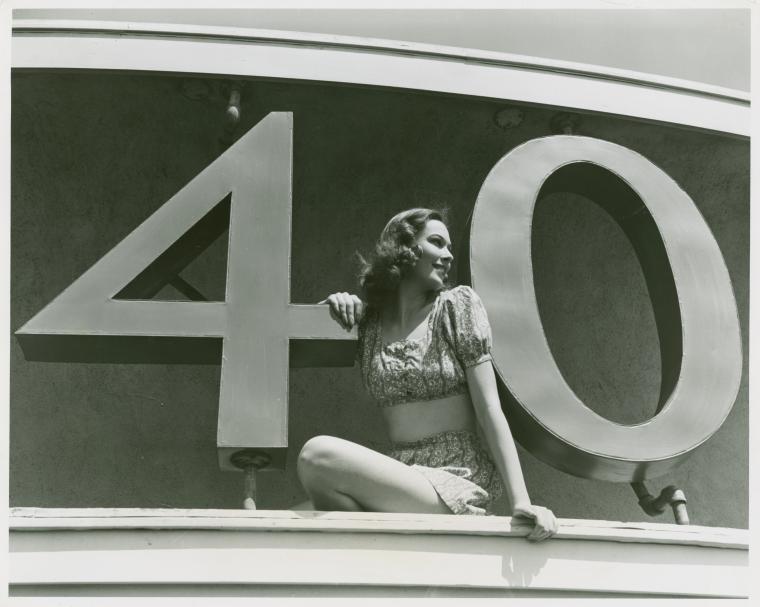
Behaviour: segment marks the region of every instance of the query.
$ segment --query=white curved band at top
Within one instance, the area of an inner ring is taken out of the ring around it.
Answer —
[[[603,67],[469,49],[331,35],[281,32],[237,28],[116,22],[43,20],[14,20],[11,63],[14,69],[71,69],[162,72],[288,79],[436,92],[552,106],[572,110],[596,112],[750,137],[750,102],[749,93],[699,83]]]

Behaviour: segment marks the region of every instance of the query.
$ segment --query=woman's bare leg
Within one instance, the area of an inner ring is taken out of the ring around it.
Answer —
[[[362,446],[339,438],[327,436],[317,436],[306,442],[299,456],[298,463],[299,478],[317,510],[345,510],[354,511],[452,513],[425,477],[414,469],[394,459]]]

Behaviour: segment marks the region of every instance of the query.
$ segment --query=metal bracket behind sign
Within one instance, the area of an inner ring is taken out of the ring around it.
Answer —
[[[254,447],[270,454],[274,468],[283,468],[287,436],[287,391],[289,366],[352,366],[355,345],[329,316],[326,305],[290,305],[290,274],[292,151],[292,113],[271,113],[171,198],[17,332],[26,357],[31,360],[85,360],[99,362],[163,362],[222,364],[217,439],[220,466],[227,470],[238,470],[228,459],[237,450]],[[225,229],[229,226],[226,296],[224,302],[153,301],[137,299],[151,297]]]

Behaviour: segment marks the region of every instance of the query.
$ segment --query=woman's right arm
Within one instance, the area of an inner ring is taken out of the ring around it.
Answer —
[[[318,303],[321,304],[328,303],[331,317],[347,331],[351,331],[355,325],[359,323],[363,316],[365,309],[365,304],[358,296],[344,292],[332,294]]]

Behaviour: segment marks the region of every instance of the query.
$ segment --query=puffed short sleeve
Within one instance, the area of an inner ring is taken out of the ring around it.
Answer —
[[[479,296],[469,286],[458,286],[450,291],[445,301],[446,308],[444,316],[445,332],[461,365],[465,368],[470,367],[491,359],[491,349],[492,339],[490,326],[485,308]]]

